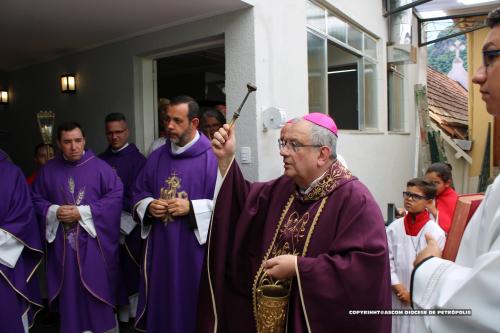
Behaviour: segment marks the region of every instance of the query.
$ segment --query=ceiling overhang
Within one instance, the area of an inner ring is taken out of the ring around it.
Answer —
[[[0,71],[7,72],[33,64],[47,61],[69,54],[163,29],[167,27],[201,19],[249,7],[251,0],[150,0],[143,2],[132,0],[111,1],[93,0],[80,1],[50,0],[41,1],[37,0],[1,0],[0,5],[0,31],[2,31],[2,43],[0,55]]]

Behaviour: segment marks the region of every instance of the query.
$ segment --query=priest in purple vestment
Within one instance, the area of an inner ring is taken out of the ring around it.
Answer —
[[[160,332],[185,333],[196,332],[196,313],[199,283],[205,248],[206,237],[212,209],[212,202],[217,172],[217,160],[213,154],[209,140],[197,131],[199,123],[199,106],[191,97],[181,96],[173,99],[167,109],[166,121],[167,139],[166,143],[151,154],[137,180],[134,192],[134,214],[141,224],[141,235],[146,241],[142,265],[142,273],[136,321],[136,328],[153,333]]]
[[[384,222],[379,208],[367,188],[336,159],[337,128],[332,118],[323,114],[313,113],[291,121],[282,129],[278,147],[284,163],[284,175],[270,182],[250,183],[245,180],[234,158],[235,143],[234,129],[226,125],[216,133],[212,145],[218,160],[219,176],[216,188],[217,197],[208,242],[208,251],[201,282],[198,312],[198,332],[256,332],[258,325],[267,327],[281,323],[266,321],[265,300],[260,293],[268,283],[282,284],[288,296],[288,305],[283,308],[284,318],[281,322],[287,332],[391,332],[391,316],[355,316],[350,314],[350,310],[382,310],[391,308],[391,295],[388,250]]]
[[[119,269],[118,265],[118,248],[120,232],[120,217],[122,205],[123,186],[116,173],[108,164],[96,157],[91,150],[85,150],[85,136],[80,124],[73,122],[68,122],[60,125],[57,133],[58,145],[63,153],[47,163],[40,173],[33,186],[33,198],[36,214],[44,227],[49,304],[59,310],[61,321],[61,332],[78,333],[89,331],[95,333],[118,331],[115,313],[116,297],[116,283]]]
[[[140,227],[136,227],[137,223],[132,219],[132,190],[135,180],[145,164],[146,159],[132,142],[128,144],[129,132],[125,116],[120,113],[109,113],[105,119],[105,133],[109,145],[106,151],[100,154],[98,157],[107,162],[116,172],[123,184],[124,188],[120,227],[120,273],[118,279],[118,317],[121,322],[128,322],[130,318],[135,318],[137,305],[140,273],[140,261],[142,245],[142,241],[140,235]]]
[[[41,262],[43,254],[39,228],[34,211],[28,186],[23,174],[19,168],[7,160],[7,155],[0,151],[0,273],[0,332],[27,332],[33,321],[33,315],[42,307],[37,282],[34,273],[36,269]]]

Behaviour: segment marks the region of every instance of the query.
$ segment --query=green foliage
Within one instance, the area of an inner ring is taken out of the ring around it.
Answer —
[[[451,69],[452,64],[455,56],[455,51],[450,51],[450,46],[454,45],[455,41],[458,40],[462,42],[462,44],[466,46],[467,44],[465,34],[457,37],[452,38],[435,43],[428,46],[428,65],[434,69],[446,75]],[[467,49],[460,51],[460,57],[463,61],[465,70],[467,70],[468,66],[467,55]]]

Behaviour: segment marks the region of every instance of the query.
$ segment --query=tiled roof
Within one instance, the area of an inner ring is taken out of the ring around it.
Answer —
[[[467,90],[462,87],[459,83],[451,79],[447,76],[427,66],[428,105],[430,118],[436,123],[453,138],[458,138],[463,139],[467,137],[468,119],[468,95]]]

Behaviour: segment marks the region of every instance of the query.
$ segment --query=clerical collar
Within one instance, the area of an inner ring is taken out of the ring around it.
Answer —
[[[424,211],[415,215],[408,213],[405,215],[404,220],[405,231],[407,235],[412,236],[416,236],[418,235],[420,231],[430,219],[429,211],[425,210]]]
[[[112,149],[111,148],[112,153],[117,153],[121,151],[127,147],[128,145],[129,147],[129,143],[127,142],[124,146],[116,150]]]
[[[304,189],[299,189],[300,194],[304,195],[308,193],[318,184],[328,171],[327,169],[323,174],[311,182],[311,183],[308,188]]]
[[[189,143],[188,143],[182,147],[175,144],[176,143],[171,142],[171,150],[174,155],[178,155],[186,151],[187,150],[199,140],[200,136],[199,132],[197,130],[195,136]]]
[[[84,149],[82,154],[79,160],[78,161],[82,159],[85,155],[86,151],[85,149]],[[69,161],[63,153],[62,155],[63,159],[67,161]],[[77,162],[77,161],[73,161],[76,162]]]

